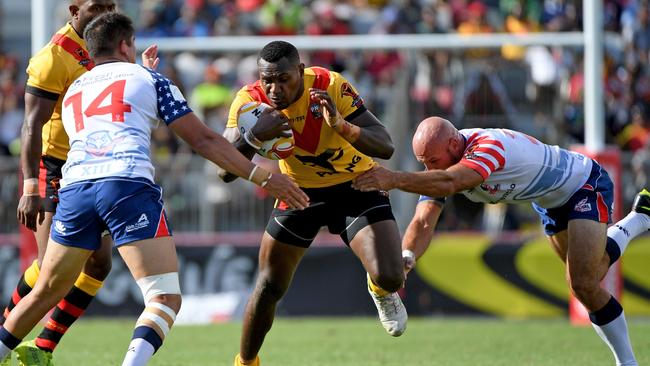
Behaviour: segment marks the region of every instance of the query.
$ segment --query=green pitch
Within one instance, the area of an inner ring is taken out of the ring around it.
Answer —
[[[324,318],[290,319],[282,318],[277,320],[267,338],[261,353],[262,366],[350,366],[423,365],[466,366],[470,365],[491,366],[555,366],[559,365],[586,366],[613,366],[614,362],[609,350],[590,327],[573,327],[563,320],[536,320],[508,321],[474,318],[410,318],[408,330],[402,337],[394,338],[387,335],[376,320],[367,318],[328,319]],[[159,366],[184,365],[200,366],[207,365],[231,365],[239,343],[240,323],[231,323],[207,326],[178,326],[173,329],[161,350],[156,354],[150,364]],[[131,336],[133,321],[101,319],[80,321],[69,331],[55,355],[55,361],[58,366],[94,366],[119,365]],[[630,322],[630,331],[639,364],[650,365],[650,321],[635,319]]]

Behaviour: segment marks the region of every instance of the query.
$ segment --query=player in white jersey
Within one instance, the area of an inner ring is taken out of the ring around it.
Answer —
[[[33,290],[13,309],[0,331],[0,359],[4,358],[36,324],[68,291],[92,252],[100,247],[100,236],[105,227],[109,230],[117,248],[143,293],[145,308],[138,320],[123,365],[145,365],[161,345],[174,321],[181,304],[175,247],[162,202],[162,191],[153,181],[153,168],[149,156],[151,128],[161,120],[203,156],[238,176],[246,178],[267,189],[269,193],[297,208],[304,208],[309,200],[293,181],[281,174],[270,174],[249,161],[219,134],[206,127],[192,112],[180,91],[164,76],[135,64],[134,30],[130,18],[117,13],[110,13],[98,17],[87,26],[84,35],[91,56],[96,66],[73,83],[63,99],[63,122],[71,147],[63,172],[59,205],[56,212],[40,276]]]
[[[606,171],[596,162],[583,155],[545,144],[520,132],[503,129],[470,129],[458,131],[449,121],[431,116],[420,123],[413,139],[413,150],[416,157],[427,169],[423,172],[394,172],[382,167],[378,167],[356,178],[354,187],[363,191],[396,189],[422,194],[413,218],[406,231],[402,243],[405,272],[413,268],[415,262],[428,248],[444,202],[430,197],[442,198],[459,192],[474,201],[488,203],[506,202],[511,203],[530,202],[539,214],[553,249],[566,264],[567,277],[571,290],[587,309],[596,332],[611,349],[618,365],[638,365],[632,350],[623,309],[616,299],[599,284],[610,266],[622,255],[630,240],[650,228],[650,193],[644,190],[638,195],[631,213],[609,229],[613,197],[613,185]]]

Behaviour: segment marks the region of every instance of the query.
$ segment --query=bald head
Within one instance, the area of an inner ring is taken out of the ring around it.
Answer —
[[[438,117],[428,117],[419,124],[412,141],[413,152],[418,161],[422,162],[429,169],[445,169],[454,164],[461,158],[464,147],[464,140],[452,123],[445,119]]]
[[[429,117],[421,122],[418,126],[412,142],[413,146],[413,150],[416,156],[420,155],[424,155],[429,148],[447,143],[449,138],[457,134],[457,130],[448,120],[438,117]]]

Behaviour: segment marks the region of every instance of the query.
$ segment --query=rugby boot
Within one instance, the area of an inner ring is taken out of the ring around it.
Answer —
[[[54,366],[52,353],[43,350],[37,347],[34,340],[25,341],[18,345],[14,350],[18,357],[18,366]]]
[[[379,319],[385,330],[392,336],[397,337],[403,334],[406,329],[408,316],[405,308],[399,296],[396,292],[381,296],[375,293],[370,286],[370,278],[368,275],[368,291],[372,298],[378,311]]]
[[[253,362],[245,364],[241,362],[240,356],[241,355],[237,354],[234,360],[234,366],[260,366],[260,360],[259,356],[260,355],[256,356],[256,358]]]
[[[650,191],[644,189],[638,193],[635,198],[632,209],[633,211],[644,214],[650,216]]]

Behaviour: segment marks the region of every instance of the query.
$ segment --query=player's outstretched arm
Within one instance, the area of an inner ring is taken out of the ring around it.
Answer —
[[[437,223],[443,208],[443,203],[435,200],[423,200],[418,203],[413,217],[406,230],[402,242],[403,258],[405,275],[415,266],[416,260],[420,258],[427,250],[432,240]]]
[[[31,230],[36,231],[37,223],[42,223],[44,218],[44,214],[38,186],[39,166],[42,148],[42,127],[50,118],[54,110],[58,97],[52,96],[50,98],[42,97],[29,93],[25,93],[25,120],[21,132],[21,163],[24,180],[23,187],[23,195],[19,202],[17,210],[17,220]]]
[[[431,170],[419,172],[406,172],[392,171],[384,167],[378,166],[356,177],[353,182],[353,187],[362,191],[385,190],[399,189],[403,191],[414,193],[431,197],[446,197],[475,187],[482,183],[483,179],[479,173],[472,169],[460,164],[456,164],[445,170]]]
[[[189,144],[199,154],[224,169],[240,177],[247,179],[264,188],[272,195],[293,207],[302,209],[308,205],[308,197],[293,181],[283,174],[272,174],[257,166],[244,156],[223,137],[209,128],[199,120],[194,113],[189,113],[174,121],[169,126],[172,130],[176,134]]]
[[[229,142],[244,156],[248,159],[251,160],[255,153],[255,150],[249,145],[245,141],[241,136],[236,128],[226,128],[223,133],[223,137]],[[218,167],[218,175],[224,182],[228,183],[233,181],[239,177],[234,174],[219,166]]]

